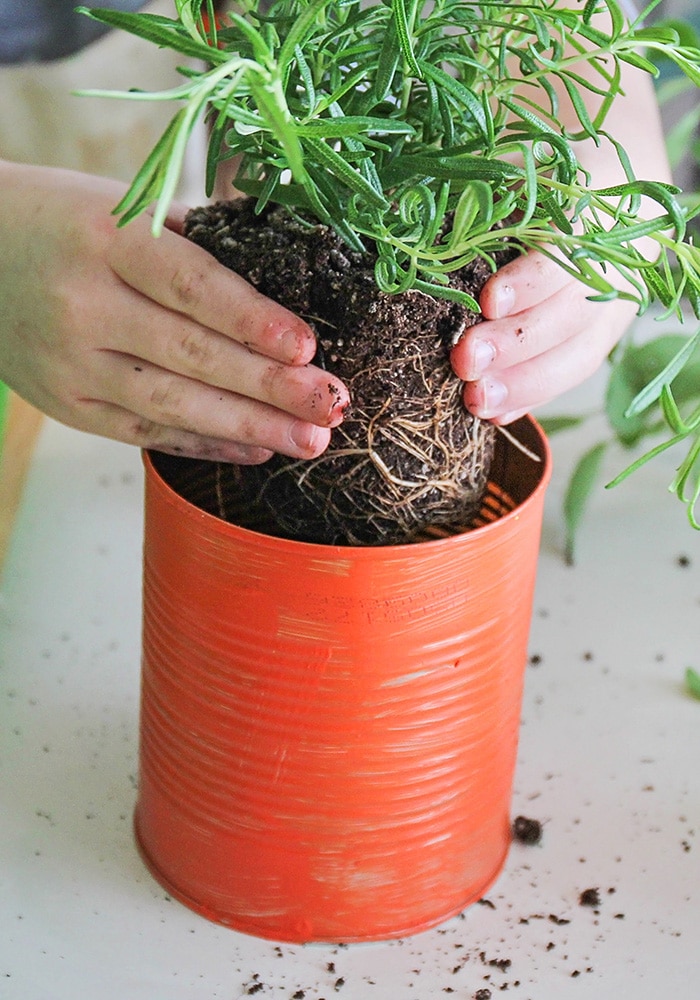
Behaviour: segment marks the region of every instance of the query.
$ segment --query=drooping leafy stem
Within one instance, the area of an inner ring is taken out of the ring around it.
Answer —
[[[677,332],[661,334],[637,344],[633,327],[632,336],[612,354],[604,411],[609,433],[584,452],[575,464],[565,493],[564,514],[567,558],[573,562],[578,533],[589,499],[602,477],[604,455],[616,445],[626,450],[644,446],[644,450],[606,485],[612,487],[622,483],[634,472],[651,460],[673,448],[685,453],[668,488],[685,506],[689,523],[697,529],[700,525],[700,334],[684,336]],[[656,319],[663,321],[690,303],[698,315],[695,284],[686,277],[697,269],[697,250],[691,239],[674,249],[673,265],[676,269],[676,296],[669,300],[661,288],[659,299],[667,308]],[[700,143],[690,141],[700,119],[700,107],[693,105],[671,129],[667,137],[671,162],[678,165],[683,153],[700,164]],[[662,81],[658,91],[662,104],[698,85],[691,80],[677,74]],[[596,414],[545,418],[543,422],[551,434],[578,427]],[[700,42],[696,31],[688,21],[665,22],[683,39],[685,47],[696,48]],[[685,192],[684,199],[690,205],[698,203],[700,192]]]
[[[682,416],[676,393],[682,393],[681,403],[685,403],[696,397],[700,399],[700,378],[695,384],[695,392],[684,393],[682,388],[674,392],[673,383],[700,350],[700,330],[694,336],[684,340],[678,350],[658,374],[639,391],[629,404],[624,414],[628,420],[637,417],[658,402],[666,425],[672,433],[671,437],[649,450],[614,478],[608,486],[614,486],[657,455],[678,444],[688,442],[688,451],[668,489],[686,505],[691,526],[700,530],[700,520],[696,515],[696,508],[700,499],[700,405],[696,406],[686,417]],[[700,375],[700,365],[696,363],[695,375]]]
[[[626,450],[645,446],[645,450],[608,483],[608,487],[617,486],[648,462],[672,448],[684,449],[685,454],[668,488],[685,506],[689,523],[696,529],[700,526],[700,331],[691,336],[675,333],[665,333],[638,344],[631,340],[619,346],[613,358],[605,396],[605,414],[609,431],[585,451],[576,461],[567,486],[563,509],[566,537],[567,561],[574,562],[578,531],[594,488],[601,483],[604,456],[616,445]],[[543,418],[542,423],[550,434],[571,430],[584,424],[594,414]],[[657,440],[650,448],[646,443]]]

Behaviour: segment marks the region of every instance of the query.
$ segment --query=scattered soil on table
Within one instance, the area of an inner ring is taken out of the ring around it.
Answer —
[[[513,838],[519,842],[528,845],[535,845],[540,843],[542,838],[542,824],[538,820],[521,816],[517,816],[513,822],[512,827]]]
[[[597,908],[601,902],[600,892],[598,888],[589,888],[580,893],[579,899],[579,904],[582,906],[587,906]]]

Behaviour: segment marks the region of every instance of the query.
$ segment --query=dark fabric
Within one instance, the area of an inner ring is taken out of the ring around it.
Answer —
[[[89,18],[74,12],[79,0],[0,0],[0,64],[49,61],[67,57],[78,51],[105,33],[108,29]],[[146,0],[95,0],[91,5],[126,11],[134,11],[146,6]]]

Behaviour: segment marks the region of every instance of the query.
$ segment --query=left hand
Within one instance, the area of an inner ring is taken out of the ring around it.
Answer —
[[[455,372],[465,382],[464,401],[468,410],[475,415],[501,425],[507,424],[579,384],[597,370],[633,320],[637,308],[634,303],[620,299],[603,303],[588,301],[592,291],[543,254],[533,251],[509,263],[490,278],[482,290],[480,299],[483,321],[468,329],[452,351],[451,358]]]

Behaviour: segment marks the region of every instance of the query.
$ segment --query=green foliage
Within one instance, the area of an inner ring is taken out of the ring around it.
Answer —
[[[605,399],[605,412],[610,432],[609,438],[599,447],[606,451],[615,445],[628,449],[647,446],[647,450],[607,484],[609,488],[621,483],[634,471],[668,449],[677,446],[687,448],[669,488],[685,506],[689,522],[695,528],[700,527],[700,357],[698,338],[670,332],[642,344],[629,343],[614,353]],[[573,561],[577,532],[592,492],[601,481],[601,464],[593,466],[587,453],[577,463],[568,485],[564,509],[567,559]],[[669,161],[676,166],[685,156],[700,166],[700,143],[696,137],[700,116],[700,105],[696,101],[666,134]],[[657,92],[662,105],[696,88],[695,81],[675,71],[658,84]],[[682,20],[665,20],[656,27],[675,32],[682,46],[697,49],[700,40],[693,26]],[[555,417],[546,422],[553,433],[584,422],[586,418]],[[669,60],[658,51],[654,58],[661,69],[668,68]],[[685,204],[698,203],[699,192],[684,195]]]
[[[651,56],[669,59],[695,87],[700,83],[700,51],[681,42],[674,28],[628,24],[617,0],[595,0],[565,5],[557,0],[472,2],[467,0],[393,0],[364,4],[357,0],[274,0],[264,14],[253,0],[245,0],[216,27],[211,2],[176,0],[177,18],[80,8],[90,16],[204,63],[201,69],[184,69],[182,86],[158,95],[132,91],[116,96],[183,103],[161,140],[136,177],[118,211],[124,224],[155,203],[154,232],[162,227],[195,122],[205,117],[210,127],[207,184],[210,191],[221,158],[241,157],[236,187],[256,197],[259,209],[272,200],[329,224],[354,248],[377,247],[377,285],[389,293],[416,287],[437,296],[460,297],[447,286],[449,273],[478,256],[491,264],[506,240],[522,252],[537,247],[590,287],[593,298],[606,299],[622,293],[644,310],[656,299],[673,312],[684,295],[700,303],[700,252],[684,236],[692,211],[680,204],[675,187],[634,178],[625,153],[604,130],[606,114],[620,89],[620,72],[626,62],[656,74]],[[625,184],[594,191],[577,157],[577,144],[588,139],[614,143],[629,178]],[[633,240],[648,235],[659,247],[656,265],[642,257]],[[579,121],[571,134],[560,124],[561,99],[569,100]],[[642,196],[656,205],[656,215],[645,222],[638,215]],[[633,290],[616,293],[613,271],[625,276]],[[600,110],[589,113],[586,91],[596,98]],[[604,12],[606,28],[592,14]]]
[[[608,446],[606,442],[599,442],[583,454],[577,463],[568,485],[564,500],[564,515],[566,531],[565,552],[565,557],[568,564],[573,564],[575,555],[575,545],[578,528],[584,514],[588,499],[597,483],[603,459]]]
[[[660,429],[656,422],[659,409],[664,425],[672,433],[664,441],[652,448],[626,468],[608,486],[614,486],[651,459],[675,445],[686,444],[688,451],[668,489],[686,505],[689,521],[694,528],[700,529],[696,511],[700,498],[700,330],[691,338],[666,336],[634,350],[630,361],[622,360],[619,367],[623,370],[622,381],[627,376],[626,387],[630,389],[635,385],[635,377],[650,367],[650,361],[656,364],[657,374],[648,382],[638,379],[642,384],[622,414],[618,409],[621,393],[614,393],[614,409],[608,403],[608,415],[613,428],[618,428],[618,437],[622,443],[633,443],[642,436]],[[620,383],[617,370],[611,382]]]
[[[700,699],[700,673],[688,666],[685,673],[686,689],[693,697]]]
[[[614,447],[624,450],[647,448],[608,484],[608,488],[618,485],[641,466],[672,447],[686,448],[684,456],[668,489],[685,505],[689,522],[695,528],[700,528],[700,344],[699,331],[695,335],[663,334],[639,345],[631,340],[619,347],[612,361],[605,397],[605,414],[609,430],[608,436],[583,455],[576,464],[568,484],[564,504],[567,561],[574,561],[577,532],[594,488],[602,483],[602,457]],[[589,418],[558,416],[541,421],[550,435],[581,426]]]

